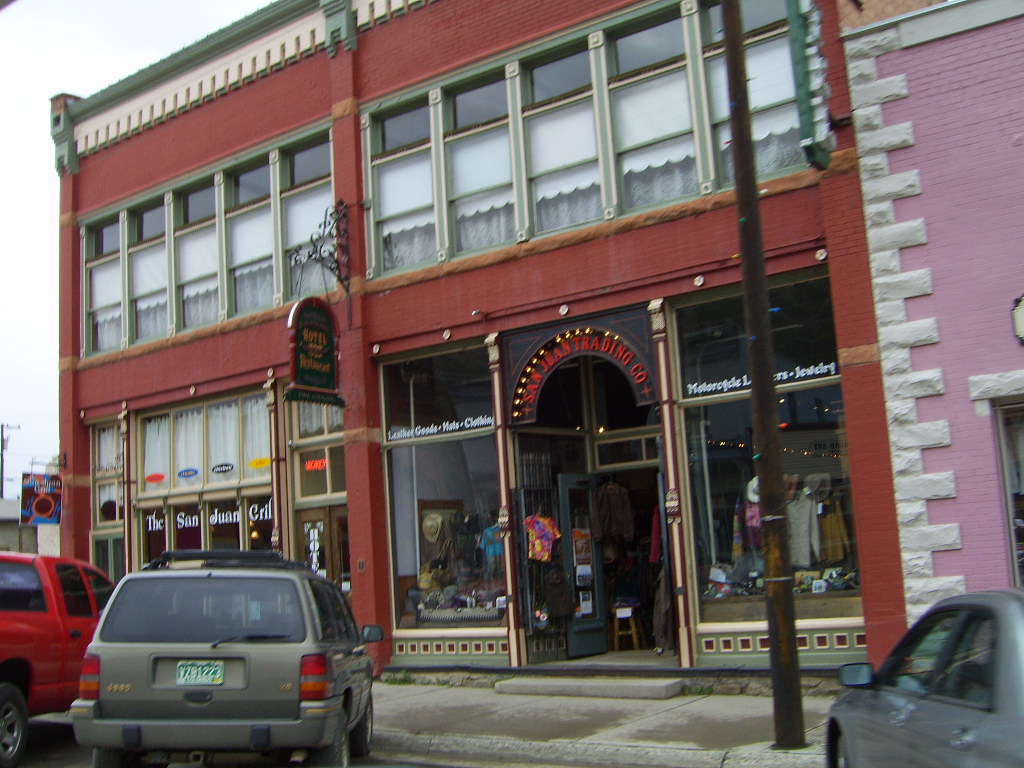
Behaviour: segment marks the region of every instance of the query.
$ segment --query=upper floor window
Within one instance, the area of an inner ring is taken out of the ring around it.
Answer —
[[[119,427],[115,425],[106,425],[93,428],[93,463],[94,521],[97,526],[122,521],[124,515],[122,481],[121,473],[123,468]]]
[[[745,39],[748,98],[757,175],[766,175],[783,168],[805,165],[806,161],[800,145],[801,137],[792,56],[786,32],[787,9],[785,0],[747,0],[741,4]],[[731,147],[730,103],[724,52],[720,4],[708,9],[705,19],[707,41],[704,51],[705,67],[708,73],[715,154],[714,160],[718,174],[725,182],[732,183],[736,179]]]
[[[120,222],[116,220],[115,221],[102,224],[97,226],[92,229],[92,256],[97,257],[113,253],[119,251],[120,247]]]
[[[524,116],[528,149],[528,173],[538,232],[549,232],[601,219],[602,207],[594,101],[589,90],[591,81],[588,53],[578,52],[539,66],[529,71],[533,102],[544,105],[539,109],[527,111]]]
[[[93,352],[104,352],[120,348],[122,335],[121,324],[122,313],[121,308],[121,279],[120,258],[114,258],[90,266],[87,271],[89,296],[88,311],[89,346]]]
[[[182,223],[189,224],[199,222],[214,216],[216,212],[216,202],[215,187],[211,185],[185,193],[182,198]]]
[[[433,258],[436,251],[433,176],[429,147],[423,142],[430,137],[430,114],[427,106],[417,106],[406,111],[384,118],[380,125],[379,145],[380,151],[374,165],[374,172],[378,199],[374,207],[382,248],[383,266],[388,271],[427,262]]]
[[[318,234],[334,204],[331,185],[331,144],[322,138],[251,157],[194,185],[165,192],[162,198],[124,211],[127,237],[122,243],[121,218],[87,226],[83,240],[85,277],[84,350],[85,354],[119,349],[124,338],[131,343],[163,338],[175,332],[210,325],[222,319],[266,309],[282,301],[332,290],[336,285],[335,275],[317,260],[292,265],[285,257],[292,248],[307,248],[315,237],[317,246],[334,233]]]
[[[240,206],[269,197],[271,189],[270,169],[268,165],[262,164],[254,168],[240,171],[232,176],[233,206]]]
[[[680,3],[657,2],[647,15],[631,14],[504,62],[467,80],[442,83],[366,116],[364,142],[372,170],[368,180],[373,237],[369,243],[372,272],[382,274],[427,264],[718,191],[733,184],[728,91],[725,78],[720,7],[711,1],[699,5],[699,12],[680,15]],[[763,176],[805,167],[785,0],[742,0],[758,173]]]
[[[264,163],[254,168],[241,170],[231,176],[232,210],[226,221],[228,247],[229,294],[232,314],[241,314],[272,306],[274,293],[273,264],[274,245],[272,212],[270,203],[271,177],[269,165]]]
[[[162,202],[137,211],[132,214],[133,230],[132,242],[138,243],[164,236],[166,229],[166,223],[165,208]]]
[[[321,178],[329,177],[331,170],[330,143],[324,142],[288,154],[289,186],[294,187]]]
[[[446,140],[446,151],[451,180],[450,198],[457,249],[461,251],[472,251],[513,241],[515,229],[514,197],[506,86],[503,80],[453,93],[450,98],[454,127]]]

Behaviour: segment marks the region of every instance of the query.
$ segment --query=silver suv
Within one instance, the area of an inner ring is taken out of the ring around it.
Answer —
[[[167,552],[141,571],[122,578],[105,610],[83,663],[79,697],[69,709],[78,743],[93,747],[93,768],[123,768],[147,762],[165,766],[182,758],[197,766],[212,762],[216,753],[260,753],[293,765],[348,766],[350,753],[360,756],[369,754],[373,730],[372,665],[365,643],[383,640],[383,628],[371,624],[359,630],[341,590],[306,567],[272,552],[181,550]]]

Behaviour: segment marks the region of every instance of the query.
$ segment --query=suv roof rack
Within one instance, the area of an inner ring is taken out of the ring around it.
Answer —
[[[308,570],[308,566],[300,562],[284,558],[280,552],[269,550],[221,550],[181,549],[179,550],[167,550],[144,566],[142,570],[154,570],[164,568],[185,568],[208,567],[233,568],[256,567],[270,567],[294,570]]]

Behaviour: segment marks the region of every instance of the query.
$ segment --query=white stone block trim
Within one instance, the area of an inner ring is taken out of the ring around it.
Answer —
[[[906,300],[932,293],[932,275],[930,269],[902,270],[901,250],[928,243],[926,220],[898,221],[893,202],[923,193],[920,175],[915,169],[891,174],[888,153],[915,145],[912,123],[885,124],[883,105],[909,96],[909,80],[904,74],[879,78],[877,57],[904,48],[899,27],[852,32],[844,39],[857,141],[882,374],[887,414],[908,622],[914,620],[939,597],[964,591],[964,577],[935,577],[933,553],[961,548],[960,526],[956,524],[931,525],[928,514],[929,500],[956,497],[956,480],[953,472],[924,473],[923,450],[951,444],[951,429],[948,421],[919,422],[916,405],[917,399],[941,394],[946,390],[942,370],[913,370],[911,348],[940,341],[940,331],[936,317],[907,321]]]

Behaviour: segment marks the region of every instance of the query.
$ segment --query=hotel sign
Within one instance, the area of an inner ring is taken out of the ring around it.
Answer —
[[[285,399],[331,405],[344,406],[345,404],[338,391],[337,351],[336,336],[333,318],[328,305],[318,298],[308,298],[299,302],[292,308],[288,322],[291,363],[291,382],[286,388]]]

